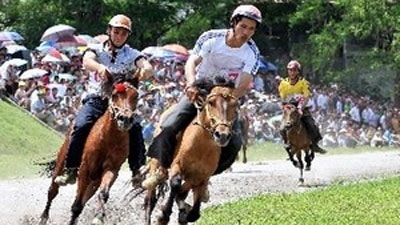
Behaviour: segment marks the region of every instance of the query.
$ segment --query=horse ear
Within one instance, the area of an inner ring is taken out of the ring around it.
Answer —
[[[111,73],[107,70],[105,71],[105,75],[107,79],[103,81],[102,82],[102,88],[103,92],[106,96],[110,96],[113,90],[114,79]]]

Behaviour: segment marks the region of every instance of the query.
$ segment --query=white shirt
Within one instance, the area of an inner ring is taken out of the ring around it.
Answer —
[[[199,37],[193,49],[193,54],[201,56],[202,60],[196,69],[197,73],[196,79],[204,77],[213,77],[217,75],[222,75],[235,81],[237,86],[240,80],[239,76],[243,71],[254,76],[257,72],[259,66],[258,62],[259,56],[259,52],[258,48],[252,39],[238,48],[229,47],[226,43],[226,37],[228,33],[229,29],[219,29],[217,30],[211,30],[204,33]]]

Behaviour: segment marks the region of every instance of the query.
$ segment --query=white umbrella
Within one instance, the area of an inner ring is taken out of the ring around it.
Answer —
[[[31,69],[24,71],[20,77],[19,78],[23,80],[29,79],[32,78],[36,78],[41,77],[49,72],[47,71],[42,69],[36,68],[32,68],[34,69]]]
[[[69,73],[60,73],[56,75],[60,78],[58,79],[72,80],[76,80],[77,78],[77,77]]]
[[[48,54],[43,58],[42,58],[41,62],[45,62],[58,63],[69,63],[70,61],[70,60],[66,55],[61,53],[61,58],[56,57],[49,54]]]
[[[20,45],[8,45],[6,46],[7,50],[8,55],[9,54],[13,54],[19,51],[25,51],[28,49],[24,46]]]
[[[57,41],[60,37],[67,36],[72,36],[76,29],[73,27],[68,25],[62,24],[57,24],[59,25],[55,25],[47,29],[43,34],[40,40],[43,41]]]
[[[24,59],[17,58],[13,58],[9,60],[8,60],[5,62],[4,63],[1,67],[1,68],[6,67],[8,67],[8,65],[13,65],[17,67],[22,66],[28,63],[28,61]]]

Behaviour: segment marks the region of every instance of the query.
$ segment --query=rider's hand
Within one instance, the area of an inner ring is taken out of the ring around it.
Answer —
[[[96,71],[101,80],[106,81],[108,81],[108,72],[109,74],[107,67],[103,65],[100,65],[97,71]]]
[[[185,93],[188,98],[191,102],[195,102],[197,99],[200,93],[197,87],[190,85],[188,87],[187,85],[185,89]]]

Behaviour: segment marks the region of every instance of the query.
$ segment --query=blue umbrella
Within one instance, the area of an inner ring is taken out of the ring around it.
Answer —
[[[11,41],[9,40],[16,41],[20,41],[25,39],[18,33],[13,31],[3,31],[1,32],[0,33],[0,41]]]
[[[259,61],[259,72],[278,71],[276,70],[278,70],[277,66],[276,66],[273,64],[272,63],[260,58]]]

